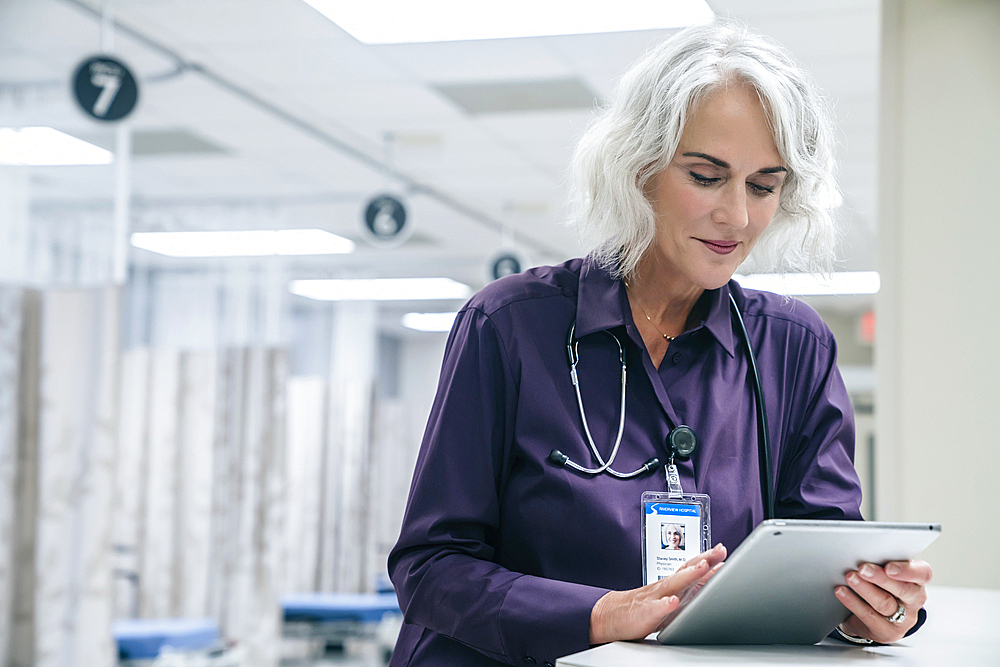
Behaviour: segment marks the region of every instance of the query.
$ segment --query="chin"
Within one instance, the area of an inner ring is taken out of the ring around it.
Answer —
[[[728,284],[735,272],[722,273],[724,274],[715,273],[705,278],[700,285],[704,290],[713,290],[718,289]]]

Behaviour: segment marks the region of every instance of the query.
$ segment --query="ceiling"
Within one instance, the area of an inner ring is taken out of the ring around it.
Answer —
[[[129,64],[140,83],[139,107],[129,120],[134,133],[131,181],[133,231],[267,227],[319,227],[358,241],[358,251],[350,255],[294,258],[285,267],[292,277],[447,275],[479,288],[486,280],[486,261],[503,247],[516,248],[532,264],[557,262],[582,252],[576,237],[564,224],[565,173],[575,139],[625,68],[670,30],[496,40],[371,46],[362,44],[300,0],[0,0],[0,127],[47,125],[113,149],[116,129],[89,119],[70,100],[69,79],[79,61],[105,48]],[[787,46],[833,100],[841,128],[839,147],[845,203],[838,212],[848,232],[842,269],[875,269],[875,150],[879,17],[878,0],[708,0],[717,14],[735,16]],[[116,182],[114,166],[32,168],[30,191],[33,216],[66,216],[83,209],[110,218]],[[367,246],[359,233],[362,207],[373,195],[386,190],[406,196],[416,229],[408,242],[393,250]],[[133,263],[191,270],[206,262],[170,259],[133,248]]]

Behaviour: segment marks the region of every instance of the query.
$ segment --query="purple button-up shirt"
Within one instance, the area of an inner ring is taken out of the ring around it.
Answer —
[[[699,446],[689,461],[678,464],[684,492],[710,494],[712,539],[733,551],[763,518],[754,394],[748,374],[748,356],[729,309],[729,292],[734,293],[756,354],[767,407],[775,483],[777,517],[860,519],[861,486],[853,466],[854,428],[852,407],[837,367],[835,339],[816,313],[805,304],[773,294],[742,289],[736,282],[702,295],[691,315],[695,325],[671,343],[658,369],[653,365],[634,322],[623,285],[588,260],[575,259],[559,266],[539,268],[494,282],[472,298],[458,315],[448,341],[439,385],[417,462],[400,538],[389,558],[389,568],[405,617],[392,665],[454,665],[545,664],[588,647],[591,607],[608,591],[642,586],[640,496],[645,491],[666,491],[664,469],[628,480],[581,474],[547,460],[554,447],[585,467],[599,466],[585,441],[566,350],[567,334],[575,321],[580,358],[577,372],[591,433],[603,457],[610,455],[619,423],[621,365],[617,343],[605,331],[614,332],[624,345],[628,369],[625,430],[614,468],[628,473],[651,457],[667,458],[666,438],[673,425],[688,424],[699,437]]]

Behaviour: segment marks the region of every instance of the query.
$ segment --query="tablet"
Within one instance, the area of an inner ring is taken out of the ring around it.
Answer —
[[[682,595],[681,606],[657,635],[657,640],[664,644],[815,644],[824,638],[849,616],[849,612],[834,595],[835,586],[845,584],[844,575],[865,562],[882,563],[913,558],[937,538],[941,529],[938,524],[776,519],[762,522],[733,553],[707,584],[687,600]]]

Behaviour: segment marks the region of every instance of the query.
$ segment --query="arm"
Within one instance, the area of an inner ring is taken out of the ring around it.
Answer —
[[[779,516],[860,519],[860,484],[853,467],[855,434],[852,408],[842,379],[836,366],[836,346],[831,335],[828,345],[817,344],[812,357],[804,355],[806,362],[804,372],[817,379],[810,394],[812,398],[799,433],[799,450],[782,477],[780,501],[784,511],[778,509]],[[926,616],[922,607],[927,598],[925,587],[932,575],[930,566],[922,560],[881,565],[867,564],[845,575],[845,585],[836,587],[835,594],[853,614],[841,627],[848,637],[870,642],[891,643],[911,634],[919,628]],[[888,620],[897,610],[900,604],[905,608],[905,619],[895,624]]]
[[[861,520],[860,506],[862,495],[860,482],[854,467],[855,429],[853,406],[836,364],[836,345],[832,335],[827,330],[825,338],[808,337],[797,352],[798,356],[789,366],[786,382],[792,389],[790,393],[793,407],[785,413],[794,415],[799,424],[789,429],[791,435],[782,448],[776,490],[776,516],[787,518],[809,518]]]
[[[589,647],[589,618],[595,602],[608,591],[584,585],[557,581],[510,571],[496,563],[501,494],[514,467],[513,439],[517,385],[500,338],[488,315],[469,307],[459,314],[448,342],[439,385],[419,455],[400,537],[389,558],[389,569],[407,622],[423,626],[466,645],[495,660],[519,665],[529,654],[540,664]]]

